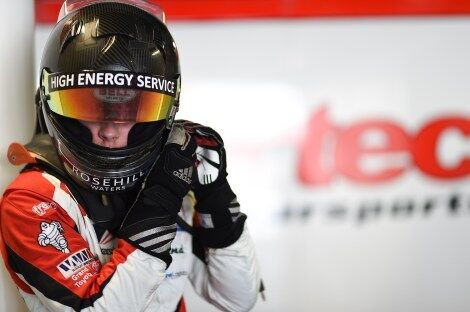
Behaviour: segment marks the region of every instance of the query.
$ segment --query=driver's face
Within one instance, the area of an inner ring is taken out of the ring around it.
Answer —
[[[128,142],[128,135],[130,130],[135,124],[135,122],[114,122],[110,121],[104,122],[97,122],[83,121],[82,119],[81,123],[91,131],[92,137],[92,142],[97,145],[109,148],[121,148],[127,146]]]

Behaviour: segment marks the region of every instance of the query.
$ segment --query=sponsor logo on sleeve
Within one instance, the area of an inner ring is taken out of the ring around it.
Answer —
[[[67,279],[71,277],[75,280],[79,280],[79,277],[83,276],[89,273],[90,274],[98,272],[100,270],[101,266],[98,260],[95,259],[93,255],[89,250],[85,248],[71,255],[57,265],[57,268],[62,275]],[[88,267],[90,264],[90,268]]]
[[[38,215],[41,216],[45,215],[48,210],[52,208],[52,209],[56,209],[57,205],[56,203],[52,202],[42,202],[32,207],[32,211]]]
[[[68,247],[68,243],[63,235],[64,231],[62,226],[60,222],[56,221],[49,222],[51,223],[45,222],[41,222],[40,226],[41,232],[38,236],[37,240],[40,246],[47,247],[45,246],[51,245],[60,251],[64,253],[70,253]]]

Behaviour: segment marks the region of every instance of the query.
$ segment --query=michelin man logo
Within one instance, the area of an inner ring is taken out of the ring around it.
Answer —
[[[61,224],[57,221],[52,221],[51,223],[41,222],[40,226],[42,231],[38,237],[38,241],[39,245],[43,246],[52,245],[57,249],[64,253],[70,253],[67,241],[63,235],[62,235],[64,231]]]
[[[216,151],[209,149],[203,148],[198,146],[196,152],[198,162],[197,169],[199,182],[203,185],[209,184],[213,182],[217,179],[219,172],[220,164],[220,160],[219,155]]]

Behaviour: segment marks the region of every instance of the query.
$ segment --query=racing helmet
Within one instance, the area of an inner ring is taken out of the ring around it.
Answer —
[[[179,106],[180,84],[180,70],[176,45],[166,26],[164,13],[159,7],[141,0],[66,0],[62,6],[57,23],[53,29],[45,46],[40,66],[40,112],[45,124],[43,131],[51,136],[64,169],[79,185],[99,193],[109,193],[127,190],[139,185],[155,162],[167,139]],[[130,125],[126,146],[112,148],[93,143],[91,130],[87,123],[105,123]]]

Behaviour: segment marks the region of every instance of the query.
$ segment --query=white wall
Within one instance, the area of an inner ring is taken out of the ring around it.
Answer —
[[[468,311],[470,307],[467,289],[470,273],[466,268],[470,258],[469,245],[470,169],[467,164],[461,177],[444,180],[431,177],[418,168],[409,151],[419,148],[416,137],[422,129],[449,115],[460,118],[468,130],[470,116],[468,78],[470,74],[470,21],[464,18],[440,19],[400,19],[250,21],[243,22],[169,23],[179,47],[183,73],[183,90],[180,117],[213,126],[224,136],[228,151],[230,180],[246,213],[256,243],[266,285],[268,302],[258,302],[255,311],[357,311],[365,312]],[[382,151],[392,143],[390,133],[378,127],[364,131],[352,148],[377,149],[378,153],[364,152],[358,160],[358,169],[370,175],[392,168],[403,168],[403,172],[394,178],[367,184],[343,174],[352,167],[347,165],[327,184],[304,184],[299,180],[298,171],[315,165],[311,154],[307,155],[306,166],[299,169],[302,147],[313,146],[314,155],[322,155],[318,167],[323,170],[331,169],[336,160],[332,154],[347,160],[355,154],[354,149],[340,150],[338,141],[333,132],[322,138],[318,148],[313,145],[319,130],[314,128],[309,136],[308,120],[322,109],[326,109],[330,123],[343,129],[341,133],[346,133],[361,123],[371,122],[389,125],[401,130],[398,142],[400,147],[394,153]],[[454,127],[442,132],[437,141],[437,158],[444,168],[454,167],[470,155],[469,131]],[[190,311],[212,311],[188,289],[188,306]],[[37,58],[49,29],[40,27],[37,31]],[[414,205],[410,213],[398,208],[409,202]],[[379,210],[370,210],[371,203],[380,205]],[[433,203],[425,210],[425,202]]]
[[[33,45],[34,35],[33,0],[22,0],[20,1],[0,1],[0,19],[1,23],[0,40],[1,44],[0,55],[1,64],[0,91],[2,98],[0,105],[0,125],[1,129],[0,142],[0,189],[2,193],[6,186],[18,172],[18,168],[11,167],[6,159],[8,145],[13,141],[25,143],[29,140],[32,134],[34,109],[33,102],[33,65],[34,49]],[[16,290],[10,281],[9,276],[4,267],[3,260],[0,260],[0,311],[24,311],[25,307]]]
[[[221,131],[228,145],[230,178],[245,210],[257,245],[266,283],[268,302],[257,304],[256,311],[469,311],[470,303],[466,290],[470,275],[466,268],[470,255],[468,248],[470,169],[467,164],[465,175],[459,179],[441,180],[428,177],[414,165],[409,153],[402,152],[397,155],[366,155],[359,160],[365,172],[396,166],[406,168],[404,173],[388,181],[365,185],[341,175],[328,185],[303,185],[298,181],[299,151],[307,132],[306,120],[325,106],[333,123],[347,129],[358,122],[387,120],[414,137],[423,127],[448,114],[464,118],[468,132],[470,125],[470,93],[466,83],[470,72],[469,51],[470,20],[465,19],[371,19],[367,20],[270,21],[227,23],[175,24],[172,28],[180,50],[183,72],[183,96],[180,116],[212,125]],[[467,133],[449,128],[438,141],[439,160],[451,167],[470,154],[470,141]],[[377,129],[367,133],[361,138],[365,145],[386,146],[388,137]],[[359,223],[361,203],[380,202],[381,212]],[[392,204],[402,201],[415,203],[412,213],[393,213]],[[449,213],[449,203],[453,194],[459,195],[460,203],[455,213]],[[432,211],[427,215],[419,204],[436,197]],[[331,162],[328,146],[315,150]],[[334,145],[336,141],[324,139],[324,143]],[[203,311],[202,305],[196,305],[195,311]],[[409,149],[417,147],[413,140]]]

